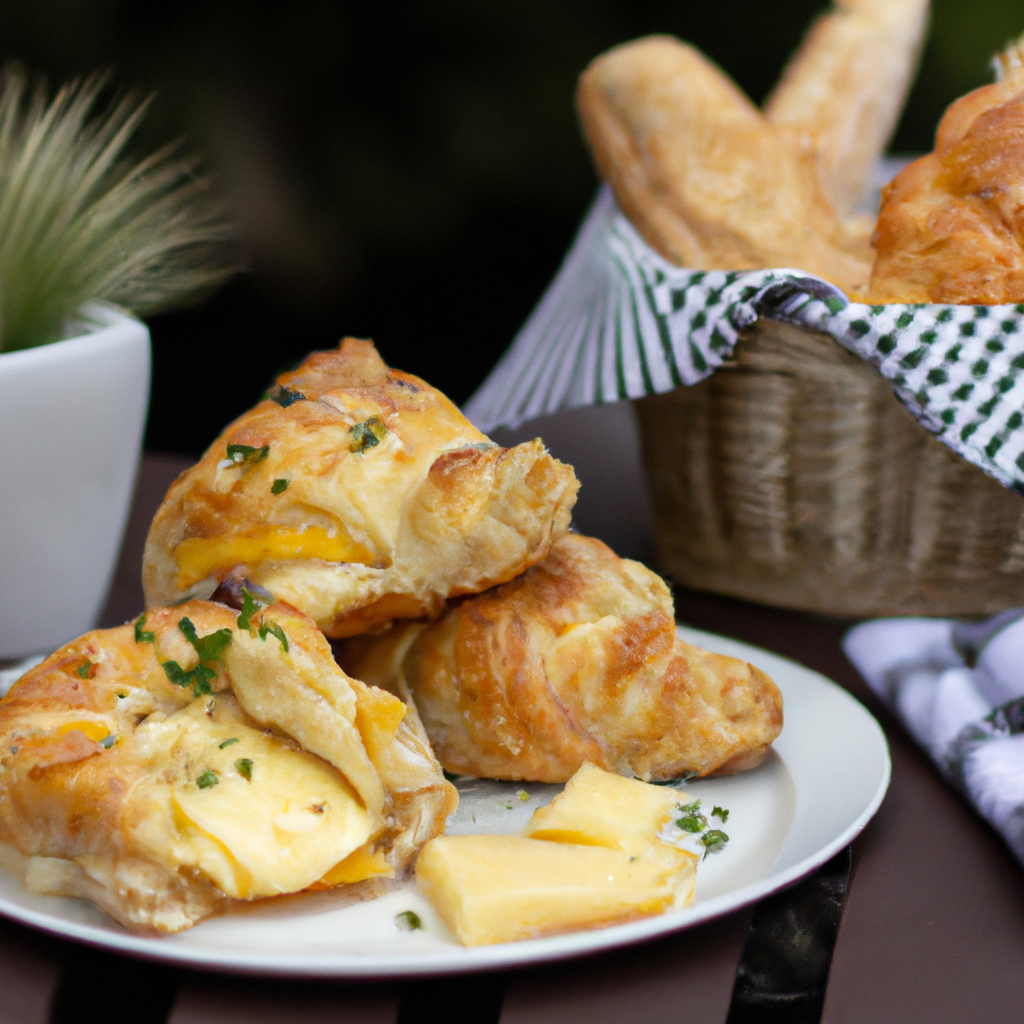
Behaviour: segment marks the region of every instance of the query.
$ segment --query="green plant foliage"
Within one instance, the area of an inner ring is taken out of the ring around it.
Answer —
[[[179,155],[179,144],[172,144],[133,164],[122,159],[125,147],[144,115],[150,102],[128,94],[97,111],[108,77],[99,74],[65,85],[51,101],[42,86],[30,90],[24,73],[12,66],[5,70],[0,98],[0,352],[45,344],[63,337],[67,325],[89,300],[104,300],[144,316],[195,300],[226,279],[234,270],[224,257],[231,230],[211,192],[209,179],[197,174],[198,159]]]

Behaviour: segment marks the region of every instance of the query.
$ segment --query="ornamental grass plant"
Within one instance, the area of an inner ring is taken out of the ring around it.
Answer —
[[[9,67],[4,70],[0,94],[0,353],[43,345],[65,336],[87,302],[97,300],[121,306],[142,317],[195,301],[224,281],[233,271],[226,244],[233,233],[195,157],[182,155],[176,142],[137,162],[125,159],[125,148],[144,116],[150,101],[130,93],[105,104],[109,75],[98,74],[66,84],[51,100],[43,85],[32,87],[21,68]]]

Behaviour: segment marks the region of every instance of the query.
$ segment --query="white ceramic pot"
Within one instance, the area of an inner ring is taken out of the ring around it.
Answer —
[[[148,328],[143,323],[112,307],[89,305],[77,336],[37,348],[0,354],[0,660],[49,651],[97,624],[113,574],[126,521],[140,455],[149,394],[151,360]]]

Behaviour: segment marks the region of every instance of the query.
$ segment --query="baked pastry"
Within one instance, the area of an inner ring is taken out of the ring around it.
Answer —
[[[671,37],[656,36],[615,47],[592,62],[581,77],[576,97],[584,131],[601,176],[613,187],[618,204],[650,245],[675,264],[696,269],[740,270],[763,267],[791,267],[813,272],[850,292],[867,281],[871,265],[858,253],[859,239],[845,229],[819,188],[812,154],[798,152],[724,73],[693,48]]]
[[[783,725],[780,691],[763,672],[739,660],[705,652],[677,638],[671,597],[664,581],[641,564],[620,558],[598,540],[568,533],[557,540],[545,560],[509,583],[456,603],[436,623],[398,625],[382,638],[355,638],[338,646],[345,670],[414,704],[442,766],[449,772],[501,779],[564,783],[587,761],[601,768],[648,781],[741,770],[760,763]]]
[[[404,874],[426,840],[441,833],[458,797],[428,748],[404,722],[405,707],[393,696],[346,677],[333,660],[330,647],[308,618],[282,604],[261,608],[248,595],[242,613],[217,603],[196,601],[151,611],[131,625],[92,632],[63,647],[19,680],[0,704],[0,846],[32,892],[88,898],[125,926],[144,932],[178,932],[231,902],[346,884],[354,895],[377,895],[390,878]]]
[[[874,240],[877,255],[866,300],[875,303],[953,303],[997,305],[1024,301],[1024,38],[996,59],[1000,81],[969,93],[950,106],[939,124],[934,151],[909,165],[885,188]]]
[[[348,338],[335,351],[312,354],[299,368],[280,377],[270,395],[228,427],[197,464],[176,480],[154,518],[144,553],[143,580],[148,608],[173,603],[192,593],[208,598],[220,584],[237,594],[242,580],[307,613],[328,636],[337,637],[384,628],[392,620],[439,613],[446,598],[479,591],[510,579],[544,557],[553,538],[567,529],[578,485],[572,469],[552,458],[539,440],[501,449],[468,422],[445,396],[414,376],[387,368],[370,342]]]
[[[764,106],[766,120],[780,130],[794,150],[811,155],[824,196],[839,216],[848,216],[865,197],[872,167],[884,151],[899,118],[917,64],[928,20],[929,0],[835,0],[831,10],[817,18]]]

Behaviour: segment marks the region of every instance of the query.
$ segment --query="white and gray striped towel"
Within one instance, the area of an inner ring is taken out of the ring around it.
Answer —
[[[1003,613],[975,626],[946,620],[906,618],[870,621],[853,628],[844,639],[844,650],[875,693],[888,703],[946,776],[1004,838],[1017,857],[1024,865],[1024,608]]]

